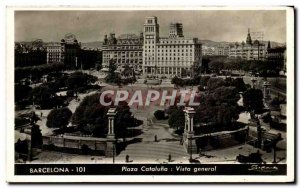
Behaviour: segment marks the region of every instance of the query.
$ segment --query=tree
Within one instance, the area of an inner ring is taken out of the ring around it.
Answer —
[[[263,94],[261,90],[259,89],[255,89],[251,88],[244,92],[243,97],[243,101],[244,107],[245,107],[247,111],[257,113],[261,111],[264,106],[263,101]]]
[[[97,93],[92,95],[86,96],[80,104],[76,109],[72,117],[72,123],[78,126],[79,130],[83,132],[87,132],[92,133],[96,137],[105,137],[108,131],[108,122],[107,113],[110,107],[111,106],[104,106],[99,102],[100,94],[101,93]],[[139,123],[133,116],[127,103],[121,101],[117,107],[117,113],[115,117],[115,131],[116,137],[123,138],[127,137],[127,128],[135,126]],[[108,98],[104,101],[108,102],[112,100]]]
[[[127,103],[127,102],[122,101],[124,102],[119,103],[116,110],[117,110],[117,113],[115,117],[115,133],[118,138],[123,138],[124,142],[127,135],[127,128],[130,127],[134,126],[134,119],[131,112],[130,113],[130,108]]]
[[[163,110],[158,110],[154,112],[154,115],[157,120],[162,120],[166,118],[165,115],[165,111]]]
[[[176,76],[172,78],[171,83],[179,86],[183,86],[184,84],[184,80],[180,78],[179,78]]]
[[[177,108],[175,109],[174,109],[170,115],[168,122],[171,128],[173,128],[177,130],[182,129],[184,129],[185,121],[185,115],[182,109],[178,108]]]
[[[95,76],[90,75],[80,72],[75,72],[70,75],[65,82],[65,83],[69,90],[73,90],[77,92],[80,89],[78,88],[82,88],[86,89],[89,84],[93,83],[98,80],[97,79]]]
[[[236,87],[236,88],[239,92],[243,92],[247,89],[245,84],[243,80],[243,78],[237,78],[232,81],[232,85]]]
[[[209,80],[210,80],[210,76],[202,76],[200,80],[200,86],[205,87],[206,87]]]
[[[72,113],[68,108],[64,107],[64,108],[55,109],[51,110],[48,116],[47,117],[47,121],[46,123],[47,127],[52,128],[65,128],[67,126],[72,115]]]
[[[31,143],[33,148],[40,148],[42,145],[43,144],[41,131],[40,127],[37,125],[35,124],[31,126]]]
[[[121,80],[120,79],[118,75],[115,71],[117,70],[117,66],[116,66],[114,61],[112,60],[110,60],[109,63],[108,74],[106,78],[105,77],[106,82],[113,83],[120,83]]]
[[[20,67],[16,67],[15,72],[15,82],[17,82],[24,78],[29,78],[30,76],[30,75],[36,79],[40,78],[41,76],[45,74],[49,74],[55,72],[59,72],[65,69],[65,65],[62,63],[53,63],[49,64],[45,64],[36,66]]]
[[[202,58],[202,63],[200,67],[199,65],[199,71],[197,72],[202,73],[209,73],[209,66],[208,66],[211,60],[209,57],[205,56]]]
[[[215,104],[219,105],[223,103],[225,103],[235,105],[240,98],[239,94],[236,88],[231,86],[228,87],[222,86],[217,88],[212,92],[211,93],[212,97],[218,102]]]
[[[208,90],[213,90],[224,85],[224,80],[221,78],[210,78],[207,83]]]
[[[219,82],[219,79],[213,81],[214,83],[210,82],[208,85],[210,86],[211,90],[207,93],[202,94],[200,100],[200,106],[195,109],[196,112],[194,118],[195,124],[200,123],[205,124],[209,124],[212,126],[208,126],[204,129],[208,129],[205,131],[211,132],[221,130],[228,130],[237,118],[238,120],[239,110],[237,103],[238,100],[240,99],[239,94],[236,88],[232,86],[225,87],[225,82]],[[202,132],[206,130],[198,130]]]
[[[129,66],[127,63],[124,67],[124,70],[122,71],[122,75],[126,77],[127,78],[131,76],[133,71],[134,70],[130,67]]]
[[[34,103],[40,105],[40,106],[42,109],[47,108],[51,108],[56,105],[56,100],[55,102],[56,94],[55,96],[56,91],[55,88],[49,87],[49,85],[47,84],[43,84],[39,86],[32,89],[31,96]]]
[[[220,73],[220,69],[221,71],[224,67],[224,62],[222,60],[218,59],[215,59],[211,61],[210,64],[210,69],[215,73],[219,74]]]
[[[15,84],[15,102],[17,102],[28,98],[29,97],[32,90],[32,88],[30,86],[26,85],[19,84]]]
[[[100,92],[95,94],[91,95],[85,97],[80,104],[76,109],[72,117],[72,123],[79,126],[79,128],[82,128],[88,125],[94,125],[92,132],[95,133],[95,136],[104,136],[107,129],[106,127],[107,121],[106,114],[108,110],[109,107],[102,106],[99,101],[100,96]]]

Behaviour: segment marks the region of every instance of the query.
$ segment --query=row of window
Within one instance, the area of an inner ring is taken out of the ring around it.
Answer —
[[[160,45],[162,44],[176,44],[176,42],[172,43],[170,41],[170,43],[167,41],[165,42],[164,40],[161,44],[160,42],[159,48],[161,46],[162,48],[166,47],[165,48],[169,47],[173,48],[172,47],[176,48],[177,46],[178,48],[181,47],[179,48],[186,47],[192,47],[193,45],[194,44],[189,44],[183,43],[180,45]],[[145,45],[150,44],[154,44],[154,40],[145,40]],[[177,43],[180,44],[180,43],[181,42]]]
[[[145,32],[154,32],[155,31],[154,27],[145,27]]]
[[[192,64],[192,62],[181,62],[177,63],[171,62],[173,63],[163,62],[157,62],[156,64],[149,62],[145,62],[145,66],[163,66],[161,67],[157,67],[158,69],[161,68],[168,68],[166,67],[170,66],[170,68],[174,68],[174,70],[177,66],[178,68],[181,67],[190,67]]]
[[[232,52],[250,52],[248,51],[252,52],[256,52],[259,51],[264,52],[264,50],[262,49],[258,50],[229,50]]]
[[[192,60],[192,57],[159,57],[156,59],[161,60],[188,60],[188,59]],[[145,60],[154,60],[154,57],[145,57]]]
[[[193,41],[189,40],[160,40],[160,43],[165,44],[180,44],[193,43]]]
[[[107,53],[107,52],[102,54],[104,55],[102,56],[107,57],[111,55],[117,55],[122,56],[120,55],[133,56],[141,56],[142,54],[142,52],[109,52]]]
[[[142,61],[123,61],[125,60],[122,61],[118,60],[117,63],[124,63],[137,64],[142,64]]]
[[[133,68],[137,70],[138,69],[142,69],[142,66],[140,65],[134,65]],[[123,65],[119,63],[115,64],[119,67],[125,68],[123,67],[125,66],[121,66]]]
[[[106,48],[109,50],[137,50],[142,49],[142,45],[137,45],[139,46],[134,45],[136,46],[110,46]]]

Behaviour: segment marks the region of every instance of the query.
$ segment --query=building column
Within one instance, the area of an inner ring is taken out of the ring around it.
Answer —
[[[195,113],[194,108],[188,107],[186,107],[184,111],[185,113],[185,128],[183,136],[183,143],[184,147],[186,150],[186,152],[191,154],[193,153],[197,153],[197,148],[196,143],[194,138],[193,123],[193,118]]]
[[[116,113],[116,108],[110,108],[108,111],[107,115],[108,117],[108,132],[107,137],[114,138],[115,138],[114,129],[114,120]]]
[[[116,108],[110,108],[108,111],[107,115],[108,117],[108,131],[106,143],[106,149],[105,156],[108,157],[113,157],[113,162],[116,152],[116,143],[114,127],[114,120],[116,113]]]
[[[185,122],[184,133],[187,133],[188,131],[188,127],[189,121],[188,123],[189,120],[188,115],[189,114],[185,113]]]

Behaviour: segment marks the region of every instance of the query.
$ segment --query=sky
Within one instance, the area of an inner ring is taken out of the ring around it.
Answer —
[[[147,16],[157,16],[160,27],[160,36],[164,38],[168,36],[170,22],[181,22],[183,26],[184,37],[197,37],[201,40],[211,40],[219,42],[223,41],[232,42],[240,42],[246,40],[247,32],[249,27],[251,32],[263,32],[265,41],[269,40],[282,43],[286,42],[286,12],[283,10],[242,10],[238,11],[232,10],[187,10],[183,11],[173,10],[154,10],[116,11],[101,10],[97,11],[15,11],[15,41],[32,41],[36,39],[41,39],[46,42],[53,42],[60,41],[68,33],[73,33],[79,42],[85,42],[102,41],[105,34],[113,32],[118,36],[122,34],[132,33],[139,34],[143,29],[143,25]]]

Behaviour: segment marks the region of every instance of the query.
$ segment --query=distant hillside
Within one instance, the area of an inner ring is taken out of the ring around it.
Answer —
[[[227,41],[218,42],[210,40],[199,40],[203,45],[213,47],[218,46],[220,44],[224,45],[225,44],[234,44],[234,42],[225,42]],[[103,42],[101,41],[96,41],[92,42],[82,42],[81,45],[83,47],[95,49],[97,48],[101,49],[102,47]],[[283,46],[285,45],[284,43],[280,43],[272,41],[271,42],[271,47]],[[26,45],[31,46],[32,42],[27,42],[23,41],[19,43],[21,43]],[[268,41],[264,41],[265,45],[267,45]]]

